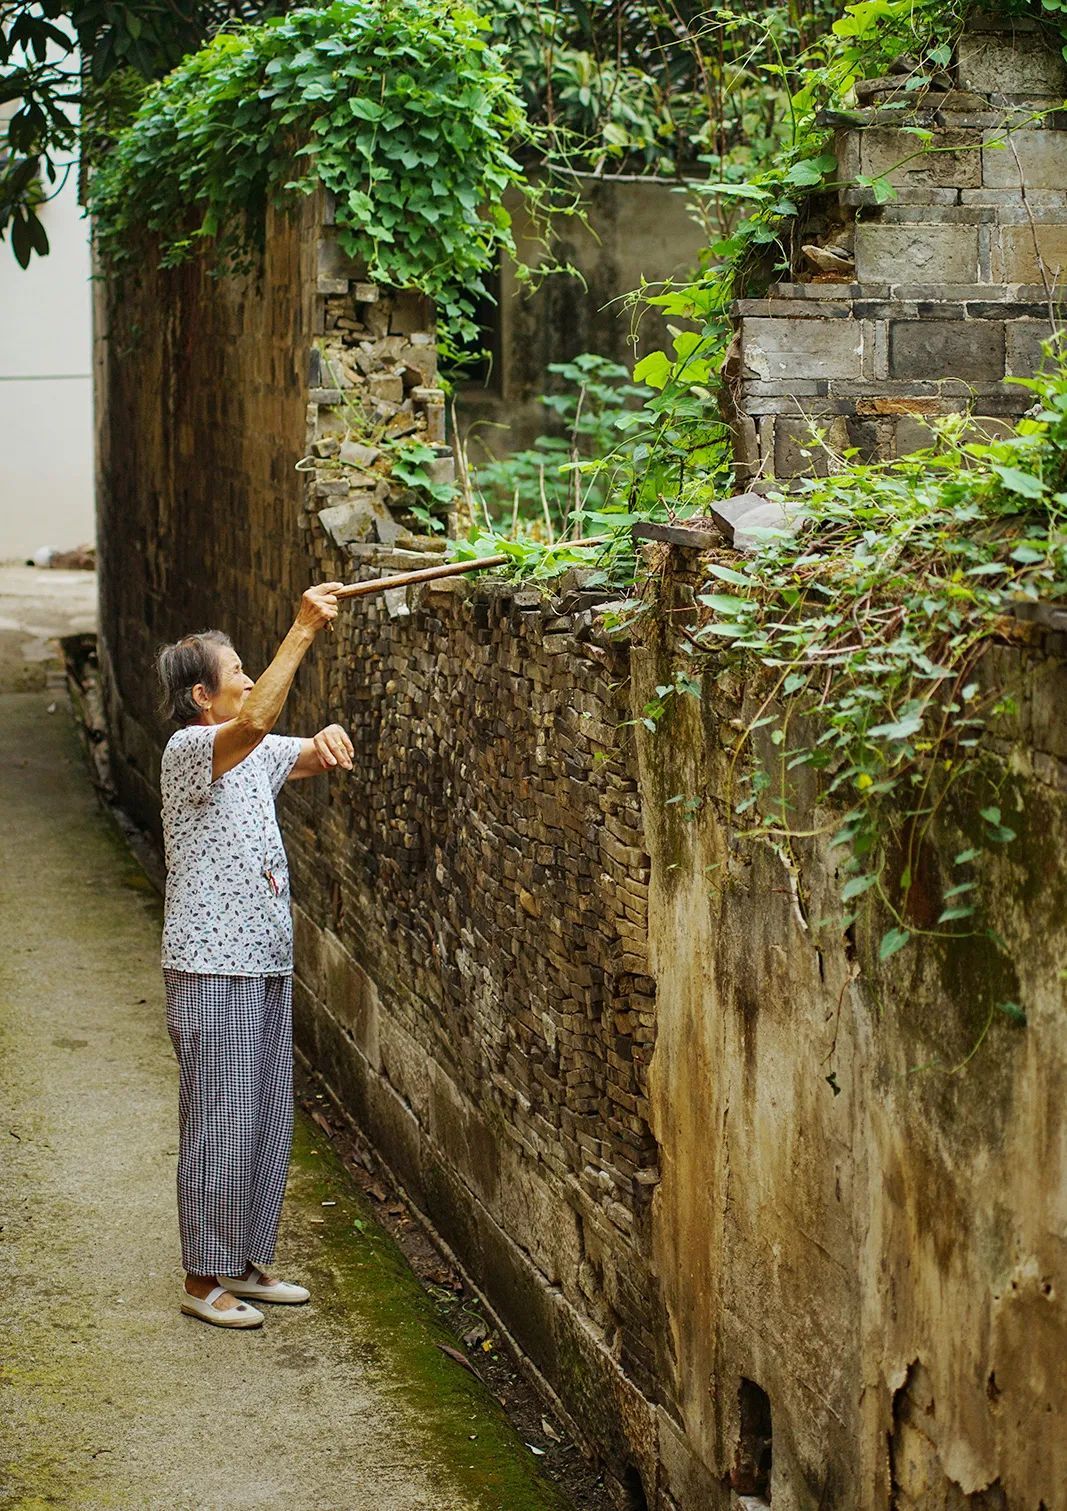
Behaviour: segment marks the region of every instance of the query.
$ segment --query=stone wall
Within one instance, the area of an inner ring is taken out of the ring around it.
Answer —
[[[1067,68],[1032,22],[1001,23],[979,19],[962,39],[953,73],[927,90],[906,92],[901,75],[860,85],[862,124],[838,132],[836,148],[841,192],[815,212],[799,241],[838,247],[842,270],[819,273],[798,247],[795,279],[739,303],[740,369],[736,383],[738,462],[743,476],[772,475],[781,478],[833,471],[848,448],[867,458],[890,458],[931,444],[930,418],[968,410],[978,431],[992,435],[1026,411],[1032,398],[1009,378],[1031,376],[1041,362],[1041,343],[1064,324],[1059,310],[1067,274]],[[874,189],[853,182],[860,175],[885,178],[896,197],[879,206]],[[909,126],[932,132],[929,142],[918,139]]]
[[[747,690],[713,678],[653,736],[630,724],[673,665],[662,629],[696,577],[667,552],[659,607],[633,644],[609,633],[598,596],[566,580],[553,598],[499,584],[451,584],[351,605],[301,669],[284,727],[306,732],[335,717],[350,726],[358,755],[352,777],[296,786],[280,805],[295,879],[299,1046],[362,1125],[604,1463],[620,1507],[658,1511],[832,1511],[1053,1511],[1067,1482],[1062,1299],[1067,1290],[1063,1011],[1067,746],[1063,637],[1002,649],[990,671],[1018,687],[1019,716],[989,767],[1020,837],[986,878],[1003,944],[913,950],[878,968],[874,920],[836,938],[816,929],[835,893],[834,855],[817,841],[790,857],[741,845],[729,826],[728,764]],[[150,660],[159,641],[214,621],[231,630],[249,667],[262,666],[283,633],[307,580],[371,575],[428,559],[409,500],[390,475],[387,429],[442,445],[427,309],[377,288],[335,258],[326,207],[310,202],[296,221],[272,220],[258,280],[212,279],[195,267],[98,288],[102,646],[116,781],[126,806],[155,828],[160,747]],[[992,994],[1024,1005],[1028,1027],[987,1015]],[[928,864],[960,847],[948,815]]]
[[[296,902],[298,1044],[366,1129],[408,1192],[472,1275],[588,1442],[604,1452],[621,1489],[628,1471],[655,1479],[656,1283],[649,1264],[648,1207],[658,1174],[645,1089],[654,1033],[654,989],[646,965],[648,867],[633,751],[617,726],[628,716],[626,655],[599,628],[593,592],[548,602],[539,592],[454,582],[346,607],[334,634],[317,642],[286,709],[286,728],[305,731],[342,719],[356,743],[356,774],[345,782],[300,784],[281,803]],[[229,630],[249,668],[265,665],[308,581],[375,575],[425,563],[440,544],[412,533],[407,496],[388,474],[389,440],[416,435],[434,444],[443,437],[426,308],[412,296],[371,288],[336,256],[327,206],[308,205],[299,221],[272,220],[259,279],[212,279],[196,267],[99,286],[98,371],[103,664],[116,787],[124,806],[157,833],[159,756],[167,734],[155,715],[152,655],[158,643],[212,622]]]

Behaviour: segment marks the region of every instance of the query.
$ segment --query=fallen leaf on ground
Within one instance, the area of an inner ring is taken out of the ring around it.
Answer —
[[[478,1372],[470,1361],[462,1352],[445,1344],[437,1343],[438,1349],[480,1379]]]

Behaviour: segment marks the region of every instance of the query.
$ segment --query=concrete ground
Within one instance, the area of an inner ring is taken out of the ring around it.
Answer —
[[[45,687],[49,672],[58,665],[57,637],[96,629],[96,572],[43,569],[16,565],[0,565],[0,691],[27,691]]]
[[[160,904],[93,796],[64,700],[49,714],[54,691],[0,695],[0,821],[4,859],[0,902],[0,1506],[28,1511],[47,1506],[197,1511],[264,1507],[303,1511],[562,1511],[562,1503],[479,1381],[449,1357],[431,1304],[314,1126],[300,1122],[279,1255],[281,1273],[309,1283],[314,1300],[305,1308],[274,1308],[260,1331],[226,1332],[182,1316],[175,1214],[176,1068],[165,1028],[158,958]]]

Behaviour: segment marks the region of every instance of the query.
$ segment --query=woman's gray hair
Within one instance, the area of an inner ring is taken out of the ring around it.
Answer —
[[[207,630],[185,636],[173,644],[162,647],[157,653],[156,666],[163,692],[160,710],[162,717],[174,721],[183,726],[196,722],[203,712],[193,697],[193,687],[202,683],[210,694],[217,692],[219,685],[218,648],[233,646],[229,636],[219,630]]]

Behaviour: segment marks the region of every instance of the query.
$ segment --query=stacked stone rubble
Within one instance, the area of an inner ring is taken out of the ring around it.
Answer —
[[[737,456],[743,478],[837,471],[843,452],[854,448],[862,458],[892,458],[931,444],[930,419],[967,410],[977,431],[994,434],[1015,422],[1033,400],[1012,378],[1032,376],[1042,361],[1041,345],[1060,327],[1059,308],[1067,278],[1067,68],[1036,23],[976,19],[961,39],[950,75],[914,92],[897,76],[860,84],[858,122],[839,132],[836,147],[842,190],[829,222],[852,230],[835,238],[853,254],[854,272],[804,281],[800,253],[792,281],[772,287],[765,298],[738,301],[741,367],[734,396],[738,414]],[[879,205],[875,188],[855,183],[861,177],[888,181],[896,197]],[[825,434],[825,445],[813,438],[813,425]]]
[[[417,291],[394,291],[368,281],[364,269],[343,254],[328,206],[317,251],[314,324],[316,339],[310,350],[306,464],[313,472],[308,506],[337,545],[368,541],[423,550],[441,548],[405,526],[405,502],[411,502],[409,490],[391,475],[396,445],[418,441],[430,446],[436,455],[425,469],[429,482],[452,482],[455,464],[445,436],[444,392],[437,385],[435,318],[431,300]]]

